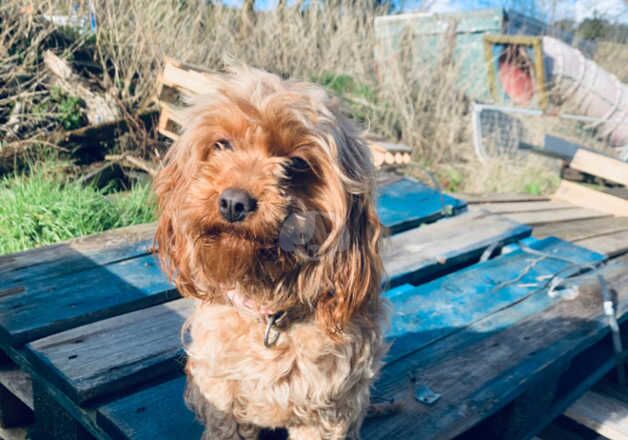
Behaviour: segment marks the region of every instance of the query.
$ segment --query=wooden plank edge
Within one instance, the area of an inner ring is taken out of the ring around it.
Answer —
[[[570,406],[565,412],[565,416],[611,440],[625,440],[628,436],[628,407],[622,402],[612,397],[601,394],[594,391],[589,391]],[[620,414],[613,414],[614,417],[619,416],[623,417],[622,425],[616,421],[611,420],[607,411],[610,407],[614,407],[614,412]]]
[[[28,433],[31,426],[22,426],[24,427],[8,428],[4,428],[0,427],[0,438],[3,440],[26,440],[28,437]]]
[[[600,192],[579,184],[562,180],[557,190],[551,198],[558,200],[565,201],[584,208],[593,209],[613,215],[618,216],[628,216],[628,201],[621,198],[606,193]]]
[[[32,382],[29,374],[20,369],[16,366],[11,364],[7,364],[0,367],[0,383],[8,390],[28,407],[32,410],[33,406]]]
[[[628,164],[617,159],[583,149],[578,149],[570,163],[570,167],[579,171],[599,177],[606,180],[628,186]]]

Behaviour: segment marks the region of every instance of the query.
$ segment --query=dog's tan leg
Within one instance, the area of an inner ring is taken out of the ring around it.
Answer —
[[[185,398],[188,405],[196,414],[198,419],[205,425],[205,431],[202,440],[257,440],[261,429],[255,425],[243,424],[238,424],[232,414],[226,413],[219,410],[212,404],[205,399],[197,385],[190,378],[188,381]]]
[[[258,427],[251,425],[239,425],[234,422],[236,421],[230,421],[222,420],[221,422],[212,425],[208,425],[203,435],[202,440],[257,440],[259,436],[260,430]]]
[[[356,440],[359,438],[356,429],[352,429],[342,423],[325,429],[322,425],[314,426],[296,426],[288,428],[289,436],[289,440]]]

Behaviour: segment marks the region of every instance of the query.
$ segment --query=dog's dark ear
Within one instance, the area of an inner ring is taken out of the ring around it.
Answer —
[[[369,195],[355,196],[349,212],[346,224],[346,229],[342,235],[342,241],[336,254],[326,262],[328,275],[334,288],[320,297],[317,307],[317,316],[331,334],[341,333],[343,329],[356,313],[363,312],[366,320],[375,318],[380,302],[379,298],[383,268],[379,250],[382,230],[375,208],[374,204]]]
[[[327,248],[322,248],[321,261],[326,273],[323,278],[331,282],[332,289],[320,296],[317,305],[317,317],[331,334],[340,333],[344,327],[356,313],[364,312],[364,319],[376,319],[380,304],[380,294],[383,269],[380,253],[380,247],[382,228],[377,215],[374,197],[374,187],[375,177],[369,149],[359,136],[353,124],[337,112],[334,112],[335,120],[331,127],[332,136],[326,136],[335,144],[330,146],[330,150],[337,152],[332,168],[336,176],[327,175],[325,179],[328,192],[328,200],[337,200],[331,215],[330,236],[334,244],[326,243]]]

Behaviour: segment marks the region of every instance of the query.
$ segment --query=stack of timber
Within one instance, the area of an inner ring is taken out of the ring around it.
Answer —
[[[161,111],[158,127],[159,132],[164,136],[173,140],[178,139],[185,117],[185,111],[187,104],[193,97],[207,92],[212,86],[212,80],[210,72],[204,68],[183,63],[167,57],[164,61],[164,69],[158,80],[157,102]],[[411,162],[412,149],[406,145],[388,142],[368,134],[366,138],[372,153],[374,162],[377,168],[402,166]]]
[[[523,143],[520,147],[547,156],[560,159],[564,162],[563,169],[563,178],[556,193],[552,196],[552,200],[569,203],[587,209],[591,209],[603,212],[610,215],[628,217],[628,164],[618,159],[560,138],[549,135],[545,137],[543,148]],[[571,180],[579,180],[583,182],[593,183],[596,185],[587,185]]]

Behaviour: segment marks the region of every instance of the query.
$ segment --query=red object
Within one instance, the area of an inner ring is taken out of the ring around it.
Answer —
[[[534,84],[528,69],[518,66],[513,62],[506,61],[499,64],[499,79],[507,95],[511,98],[513,102],[519,105],[527,105],[531,100],[534,94]]]

